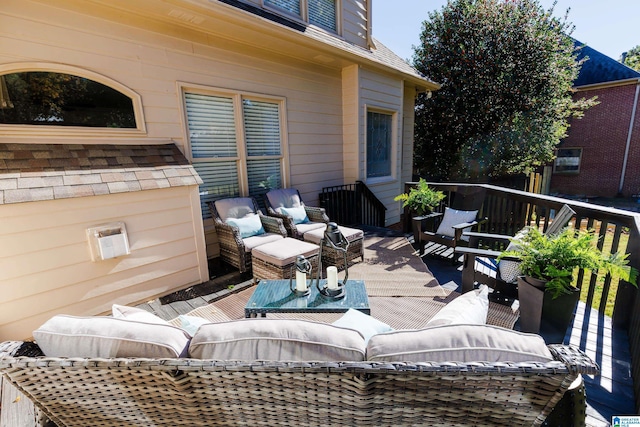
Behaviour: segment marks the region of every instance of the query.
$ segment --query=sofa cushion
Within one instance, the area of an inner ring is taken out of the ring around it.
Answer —
[[[466,211],[458,210],[447,207],[446,206],[443,218],[435,234],[452,237],[455,237],[455,232],[453,227],[460,224],[472,222],[476,220],[478,210],[470,211]]]
[[[450,324],[477,324],[482,325],[486,324],[489,304],[488,297],[488,287],[483,285],[477,290],[471,291],[459,296],[442,308],[434,317],[430,319],[426,326],[438,326]]]
[[[195,334],[189,348],[190,357],[205,359],[254,361],[259,360],[286,361],[364,361],[365,349],[364,338],[357,331],[326,324],[302,320],[284,319],[246,319],[235,321],[202,325]]]
[[[324,235],[326,228],[326,224],[322,224],[322,227],[308,231],[304,233],[304,240],[319,245]],[[359,239],[363,238],[364,234],[363,230],[341,226],[337,226],[339,230],[348,242],[352,242]]]
[[[362,334],[365,339],[366,344],[372,336],[381,333],[393,331],[394,329],[385,323],[380,321],[369,315],[362,313],[361,311],[350,308],[347,312],[332,324],[332,325],[356,330]]]
[[[304,224],[309,222],[309,219],[305,210],[304,205],[299,207],[293,207],[289,208],[283,207],[281,209],[282,213],[291,217],[292,217],[294,224]]]
[[[296,224],[296,230],[298,234],[303,235],[311,231],[315,231],[316,230],[323,234],[326,228],[326,224],[322,222],[311,222]]]
[[[65,315],[56,315],[50,319],[33,332],[33,336],[46,356],[57,357],[129,357],[172,358],[185,356],[189,342],[189,336],[182,329],[169,325],[142,322],[110,317],[80,317]]]
[[[542,337],[532,334],[521,333],[516,331],[489,325],[446,325],[416,330],[404,330],[375,335],[369,340],[367,347],[367,358],[371,361],[423,362],[533,362],[547,362],[553,359]]]
[[[204,324],[213,323],[209,320],[201,317],[186,315],[179,315],[178,319],[180,323],[180,327],[185,331],[191,336],[195,335],[198,328]]]
[[[113,304],[112,307],[112,317],[117,318],[132,320],[141,322],[161,324],[166,325],[170,325],[170,323],[156,315],[140,308]]]

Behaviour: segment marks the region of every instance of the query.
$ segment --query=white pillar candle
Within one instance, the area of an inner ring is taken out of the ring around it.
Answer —
[[[306,292],[307,288],[307,285],[306,272],[296,271],[296,290],[300,292]]]
[[[327,278],[328,288],[332,290],[337,290],[338,288],[338,280],[337,273],[338,275],[337,267],[333,266],[331,266],[327,268]]]

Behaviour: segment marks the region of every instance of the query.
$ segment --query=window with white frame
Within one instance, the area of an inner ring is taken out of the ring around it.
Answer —
[[[309,23],[337,33],[337,0],[264,0],[264,5],[279,10],[283,11]]]
[[[262,205],[262,195],[271,189],[281,188],[285,184],[284,169],[284,157],[281,115],[283,100],[265,98],[238,93],[232,94],[216,94],[187,90],[184,95],[188,132],[193,164],[203,181],[200,190],[203,218],[211,218],[207,202],[223,198],[244,195],[252,196]]]
[[[563,148],[557,150],[557,156],[554,163],[554,173],[563,173],[567,174],[572,173],[578,173],[580,169],[581,158],[582,152],[582,148]]]
[[[367,120],[366,124],[367,128],[366,139],[366,173],[367,179],[383,178],[392,176],[392,151],[393,141],[392,137],[393,115],[388,113],[368,110],[367,113]]]

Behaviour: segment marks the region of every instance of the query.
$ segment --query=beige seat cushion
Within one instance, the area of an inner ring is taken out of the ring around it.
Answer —
[[[358,239],[363,238],[364,234],[362,230],[342,226],[338,226],[340,231],[349,242],[351,242]],[[304,233],[304,240],[309,242],[314,243],[319,245],[322,238],[323,238],[326,225],[322,224],[324,225],[322,229],[318,228]]]
[[[259,235],[253,236],[242,239],[245,247],[245,252],[251,252],[255,247],[274,242],[285,239],[282,235],[273,233],[266,233]]]
[[[322,323],[289,319],[246,319],[228,322],[201,325],[191,342],[189,353],[191,357],[205,359],[254,361],[259,360],[290,361],[363,361],[365,353],[365,342],[363,337],[358,331]]]
[[[448,325],[432,327],[419,330],[408,330],[391,332],[375,335],[369,340],[367,348],[367,358],[371,361],[426,362],[547,362],[553,359],[542,337],[532,334],[523,333],[495,326],[485,325],[468,325]]]
[[[319,246],[292,238],[284,238],[284,239],[256,247],[252,251],[252,256],[276,266],[285,266],[293,263],[298,255],[302,255],[307,258],[318,254]]]
[[[295,225],[296,229],[299,234],[304,234],[313,230],[319,230],[323,233],[326,228],[326,224],[325,223],[317,222],[308,222],[306,223],[300,223]]]
[[[111,317],[80,317],[64,315],[56,315],[33,332],[33,336],[46,356],[57,357],[133,357],[166,358],[185,357],[190,338],[187,333],[175,326],[143,322]]]

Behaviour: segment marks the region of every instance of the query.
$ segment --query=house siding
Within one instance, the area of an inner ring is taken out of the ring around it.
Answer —
[[[579,147],[583,148],[579,174],[553,174],[551,181],[551,193],[579,195],[589,197],[614,197],[618,194],[636,87],[637,86],[633,84],[578,91],[574,98],[590,98],[596,96],[599,103],[586,111],[583,119],[572,119],[568,135],[561,143],[560,148],[575,148]],[[636,114],[622,193],[626,198],[640,193],[640,175],[637,170],[640,166],[640,115]]]
[[[360,118],[360,151],[359,174],[371,189],[377,197],[387,208],[385,220],[386,225],[394,224],[400,221],[400,210],[399,203],[392,200],[401,192],[402,180],[401,170],[402,158],[402,143],[404,114],[404,83],[396,79],[372,72],[366,69],[362,69],[360,76],[361,97]],[[377,108],[395,114],[392,161],[392,178],[382,182],[368,181],[364,180],[366,176],[366,128],[365,130],[367,108]]]
[[[204,254],[204,248],[199,246],[196,236],[203,234],[197,225],[200,211],[196,185],[129,193],[5,205],[0,208],[0,340],[23,339],[31,336],[31,332],[54,314],[93,315],[109,311],[113,303],[127,304],[145,301],[187,285],[200,283],[208,279],[200,261]],[[116,221],[124,221],[132,254],[108,260],[92,262],[86,232],[87,228]]]

